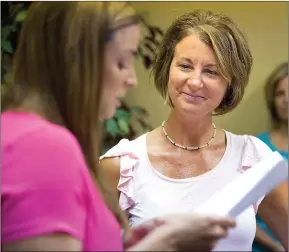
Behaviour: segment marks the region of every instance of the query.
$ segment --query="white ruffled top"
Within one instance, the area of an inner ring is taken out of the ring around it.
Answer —
[[[120,179],[117,187],[120,192],[120,197],[119,202],[122,209],[128,212],[130,219],[130,225],[134,226],[155,217],[167,214],[176,213],[193,212],[196,207],[210,197],[213,193],[227,185],[233,179],[240,175],[255,164],[272,152],[269,147],[256,137],[245,135],[238,135],[225,131],[227,140],[227,146],[224,155],[220,161],[213,169],[206,173],[196,177],[181,179],[175,179],[169,178],[159,173],[152,165],[148,157],[146,146],[146,134],[143,135],[132,141],[124,139],[102,156],[101,159],[109,157],[120,157]],[[218,251],[251,251],[256,228],[255,214],[262,199],[237,217],[237,227],[229,232],[228,237],[219,242],[215,250]]]

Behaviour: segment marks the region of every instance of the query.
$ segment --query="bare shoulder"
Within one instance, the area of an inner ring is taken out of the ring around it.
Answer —
[[[101,165],[105,171],[110,172],[118,172],[119,174],[120,166],[120,157],[118,156],[114,157],[106,157],[104,158],[100,161]]]
[[[112,186],[116,188],[118,184],[120,177],[120,157],[106,157],[108,158],[103,158],[100,162],[102,168]]]
[[[139,155],[143,155],[141,153],[143,149],[143,139],[146,135],[144,134],[133,140],[123,139],[116,145],[109,150],[102,156],[100,158],[100,164],[104,173],[115,188],[118,184],[120,177],[121,170],[126,169],[131,166],[131,163],[121,163],[121,158],[125,158],[127,160],[135,160],[139,159]]]

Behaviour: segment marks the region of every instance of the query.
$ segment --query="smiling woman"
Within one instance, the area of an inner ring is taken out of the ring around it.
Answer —
[[[200,35],[196,32],[192,32],[192,35],[189,35],[178,43],[175,48],[175,54],[171,62],[169,79],[166,89],[167,95],[170,99],[170,103],[177,109],[177,107],[185,112],[200,116],[203,114],[207,114],[219,106],[220,102],[225,94],[228,82],[221,74],[215,59],[214,52],[205,44],[200,39]],[[191,106],[196,103],[199,106]]]
[[[112,185],[119,191],[121,208],[130,215],[130,225],[134,226],[156,216],[164,215],[168,213],[191,212],[212,195],[272,152],[264,143],[254,136],[242,135],[237,135],[222,129],[216,129],[212,119],[214,115],[227,113],[235,108],[241,101],[247,85],[252,65],[252,55],[245,37],[234,21],[228,16],[207,11],[197,10],[181,16],[174,21],[168,29],[158,50],[158,54],[153,71],[156,88],[171,108],[171,113],[168,119],[159,127],[141,136],[133,141],[123,140],[116,146],[110,150],[101,158],[103,166],[111,176]],[[261,199],[237,217],[237,228],[230,230],[229,236],[219,242],[213,250],[222,251],[251,251],[256,229],[255,215],[257,211],[260,216],[280,240],[286,249],[288,245],[288,188],[286,182],[277,188],[262,200]],[[275,219],[270,218],[274,215]]]

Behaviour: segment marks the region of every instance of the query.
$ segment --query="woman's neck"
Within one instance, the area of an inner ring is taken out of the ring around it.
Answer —
[[[282,123],[284,124],[279,124],[275,129],[274,128],[272,132],[274,132],[280,135],[281,136],[288,138],[288,124],[286,123]]]
[[[44,119],[56,124],[63,126],[64,126],[64,124],[58,110],[52,100],[50,101],[46,100],[43,96],[41,100],[37,95],[31,95],[26,99],[18,106],[14,108],[8,109],[9,111],[22,112],[26,112],[36,114],[43,118]]]
[[[165,125],[165,129],[168,135],[172,140],[181,145],[189,147],[192,146],[200,146],[205,144],[210,141],[214,133],[214,129],[212,124],[212,120],[211,116],[204,117],[198,118],[192,115],[191,117],[189,116],[184,117],[183,115],[179,115],[173,111],[172,111]]]
[[[286,124],[282,124],[284,125],[279,125],[279,127],[277,127],[270,132],[270,139],[273,145],[279,150],[288,152],[288,125]]]

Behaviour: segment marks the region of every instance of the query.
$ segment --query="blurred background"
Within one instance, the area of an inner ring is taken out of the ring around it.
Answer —
[[[282,2],[129,2],[142,17],[142,25],[143,37],[136,63],[136,67],[139,83],[137,87],[129,92],[122,107],[118,109],[114,118],[105,122],[105,134],[103,152],[117,143],[122,137],[132,139],[158,125],[167,118],[170,110],[155,89],[152,76],[150,77],[151,65],[154,59],[155,50],[165,30],[177,16],[194,9],[204,9],[227,14],[237,23],[246,36],[252,51],[254,62],[249,84],[242,102],[234,111],[226,115],[215,117],[215,122],[217,126],[238,134],[257,134],[269,129],[270,125],[269,115],[265,104],[264,93],[264,86],[266,78],[277,65],[288,60],[288,2]],[[1,2],[1,89],[5,93],[5,86],[9,85],[10,77],[9,73],[14,52],[17,45],[17,38],[28,7],[31,2]]]

